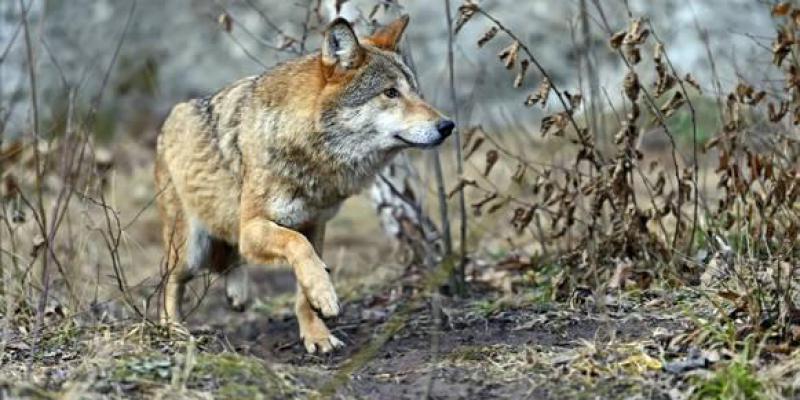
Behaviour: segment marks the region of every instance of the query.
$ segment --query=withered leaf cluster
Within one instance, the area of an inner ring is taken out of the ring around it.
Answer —
[[[552,89],[552,86],[549,79],[544,78],[535,92],[529,95],[525,102],[525,106],[531,107],[537,104],[541,104],[543,108],[546,104]]]
[[[800,199],[800,143],[787,135],[759,134],[756,142],[751,127],[758,122],[760,128],[769,121],[778,125],[791,114],[789,122],[800,123],[800,66],[794,57],[800,12],[787,2],[775,5],[774,14],[782,23],[775,40],[776,65],[785,73],[785,94],[768,92],[743,81],[721,100],[723,127],[704,147],[718,162],[717,170],[703,172],[716,175],[718,196],[701,201],[700,166],[696,170],[691,157],[677,156],[675,134],[667,120],[684,111],[689,118],[696,118],[693,95],[704,91],[695,76],[703,76],[702,71],[679,72],[672,66],[667,49],[645,18],[632,19],[626,28],[610,37],[610,45],[627,63],[628,71],[618,87],[626,100],[615,133],[600,152],[594,138],[601,134],[581,125],[582,115],[576,113],[585,101],[581,93],[560,90],[529,51],[526,44],[496,21],[477,40],[478,48],[503,38],[498,56],[502,66],[514,72],[513,87],[537,86],[525,99],[525,106],[548,108],[557,96],[561,107],[543,118],[539,132],[545,137],[575,135],[561,140],[564,152],[575,156],[557,165],[526,157],[523,153],[508,149],[478,126],[465,132],[464,153],[478,168],[474,175],[463,176],[450,195],[467,190],[471,196],[471,209],[475,215],[494,215],[508,222],[515,240],[535,241],[543,253],[555,254],[568,271],[563,274],[577,281],[589,278],[591,262],[601,267],[600,273],[609,278],[640,272],[643,265],[671,265],[679,269],[694,267],[685,250],[696,250],[696,241],[708,231],[721,236],[733,234],[769,241],[770,245],[794,242],[800,232],[800,208],[794,204]],[[661,165],[663,161],[646,158],[641,148],[643,135],[668,135],[672,141],[673,165]],[[470,1],[460,9],[464,20],[487,12]],[[654,79],[643,81],[643,58],[651,56],[655,72]],[[506,189],[496,183],[506,170],[511,175]],[[658,118],[654,127],[643,117],[645,108]],[[531,67],[543,75],[541,81],[530,82]]]
[[[650,34],[650,30],[644,26],[646,21],[640,18],[631,21],[627,30],[620,31],[613,35],[609,42],[610,46],[616,50],[621,50],[629,62],[634,65],[638,64],[642,58],[640,47],[646,41]]]
[[[479,8],[478,5],[473,2],[468,0],[464,4],[459,7],[458,12],[458,17],[456,21],[454,29],[455,33],[458,33],[462,29],[464,25],[472,19]]]
[[[510,45],[501,51],[498,55],[499,59],[505,64],[506,69],[513,69],[515,66],[519,51],[520,45],[519,41],[513,41]]]
[[[495,26],[493,26],[486,32],[485,32],[483,36],[478,40],[477,45],[480,47],[486,46],[485,45],[494,38],[495,38],[500,29]]]

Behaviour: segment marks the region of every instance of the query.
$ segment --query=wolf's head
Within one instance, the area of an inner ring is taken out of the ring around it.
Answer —
[[[431,147],[441,144],[453,131],[455,124],[422,99],[418,91],[418,84],[412,70],[406,65],[398,52],[398,46],[409,19],[404,16],[376,32],[372,36],[359,40],[348,22],[341,18],[334,21],[327,28],[322,46],[320,59],[322,71],[326,81],[321,98],[322,112],[321,119],[326,142],[336,150],[366,154],[389,152],[407,147]]]

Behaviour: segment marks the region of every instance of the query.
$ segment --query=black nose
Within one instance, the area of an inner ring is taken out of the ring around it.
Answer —
[[[455,123],[451,120],[443,119],[438,122],[436,127],[437,127],[438,132],[444,137],[446,137],[450,135],[455,127]]]

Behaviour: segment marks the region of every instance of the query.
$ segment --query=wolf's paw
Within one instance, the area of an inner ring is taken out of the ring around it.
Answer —
[[[324,270],[320,270],[321,273],[315,275],[306,280],[305,284],[301,282],[302,287],[310,305],[325,317],[333,317],[339,314],[340,309],[337,296],[334,288],[328,275]]]
[[[335,349],[344,347],[344,343],[333,335],[329,331],[322,321],[316,317],[307,323],[300,323],[300,335],[303,342],[304,346],[309,354],[313,354],[318,351],[322,353],[327,353]]]
[[[163,315],[160,320],[160,324],[164,329],[167,334],[171,335],[186,336],[190,335],[188,328],[182,323],[173,318],[169,318]]]
[[[338,302],[338,298],[332,285],[329,280],[322,282],[317,282],[311,285],[306,291],[306,297],[313,308],[321,313],[325,317],[333,317],[339,315],[340,309]]]
[[[236,312],[244,312],[246,308],[247,303],[247,299],[242,299],[235,296],[227,295],[226,298],[230,309]]]
[[[243,312],[246,308],[249,302],[248,277],[246,266],[239,266],[227,272],[225,276],[226,290],[226,298],[231,309],[238,312]]]
[[[303,338],[304,345],[306,349],[309,354],[315,354],[318,350],[322,353],[328,353],[333,350],[344,347],[344,343],[333,335],[329,334],[327,337],[319,338]]]
[[[160,326],[161,325],[167,327],[175,326],[179,326],[182,325],[179,318],[173,317],[163,312],[159,319]]]

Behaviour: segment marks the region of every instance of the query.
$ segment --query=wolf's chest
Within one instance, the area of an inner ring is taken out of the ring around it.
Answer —
[[[328,207],[322,207],[316,206],[302,197],[287,197],[283,196],[271,199],[268,206],[273,221],[282,226],[294,229],[300,229],[318,224],[323,223],[332,218],[338,212],[341,202]]]

